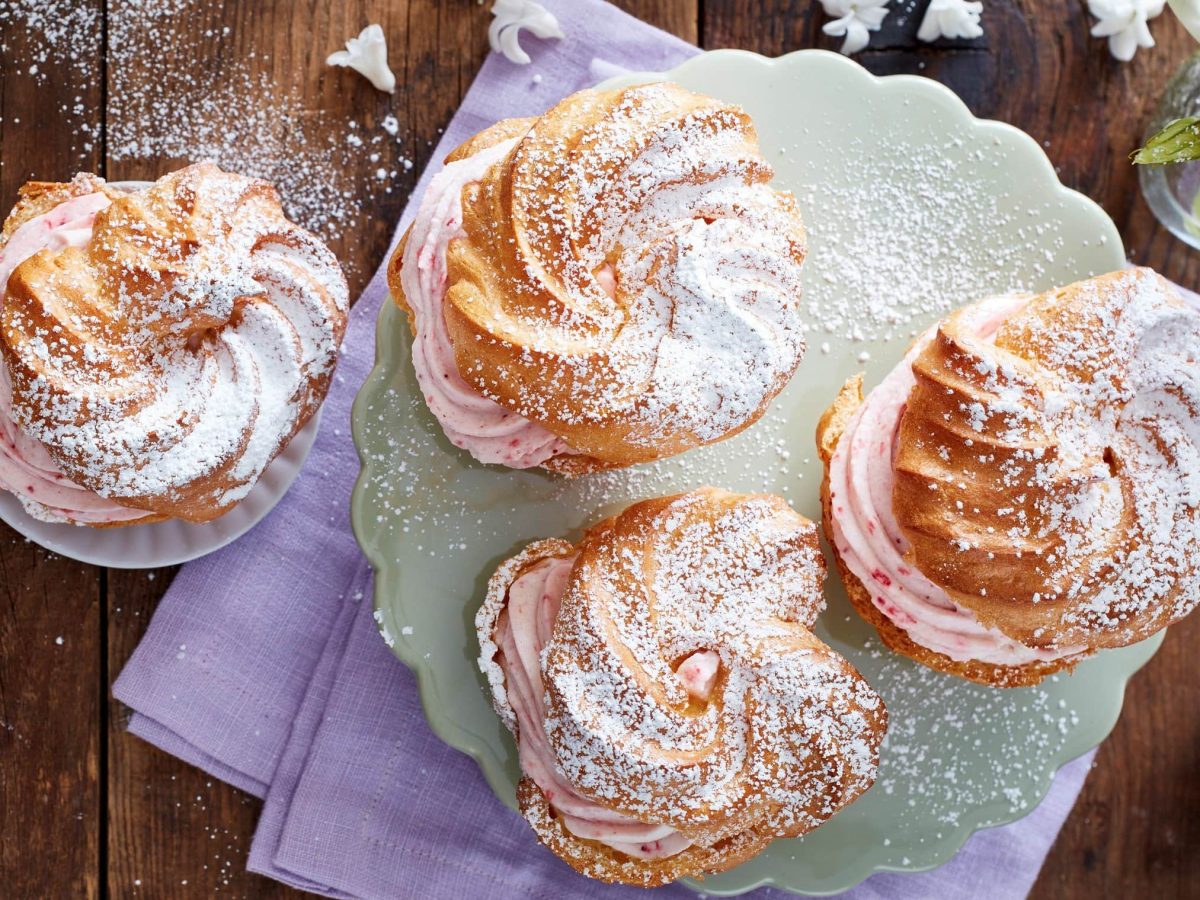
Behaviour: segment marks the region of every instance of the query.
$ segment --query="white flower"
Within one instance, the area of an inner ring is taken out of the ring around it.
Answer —
[[[491,10],[494,19],[489,27],[488,36],[491,49],[502,54],[513,63],[526,64],[531,62],[529,55],[520,47],[519,38],[521,30],[527,30],[537,37],[544,39],[561,39],[565,36],[555,16],[540,4],[531,0],[496,0]]]
[[[821,0],[825,13],[836,20],[825,24],[822,29],[825,34],[836,37],[845,35],[845,40],[839,52],[848,55],[859,52],[869,45],[869,31],[878,31],[889,12],[888,7],[889,0]]]
[[[983,7],[981,2],[969,2],[969,0],[931,0],[917,33],[918,40],[932,42],[940,38],[959,39],[972,39],[980,37],[984,32],[979,22]]]
[[[1168,4],[1177,17],[1194,38],[1200,41],[1200,0],[1168,0]]]
[[[336,51],[326,58],[326,65],[349,67],[366,77],[376,89],[391,93],[396,89],[396,78],[388,66],[385,34],[379,24],[371,24],[362,30],[359,35],[346,41],[346,50]]]
[[[1110,51],[1115,58],[1121,61],[1131,61],[1138,47],[1151,48],[1155,43],[1148,27],[1148,21],[1160,15],[1164,8],[1164,0],[1088,0],[1088,11],[1099,20],[1090,31],[1094,37],[1107,37]]]

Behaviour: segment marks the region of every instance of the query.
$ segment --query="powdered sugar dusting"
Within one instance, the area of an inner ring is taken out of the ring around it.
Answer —
[[[372,200],[391,193],[413,164],[404,153],[403,135],[393,116],[378,125],[348,106],[315,108],[293,81],[294,69],[276,76],[274,60],[260,48],[244,46],[245,35],[226,24],[226,7],[215,0],[124,0],[109,7],[106,18],[108,74],[106,151],[109,159],[123,170],[150,158],[164,169],[204,159],[213,160],[226,170],[265,179],[279,188],[288,217],[331,240],[355,228]],[[101,13],[94,5],[62,0],[0,0],[0,16],[26,32],[25,51],[19,59],[6,52],[5,63],[37,81],[67,77],[83,86],[95,78],[96,43],[101,31]],[[54,112],[78,132],[77,150],[87,158],[101,135],[89,124],[95,113],[77,99]],[[304,77],[323,77],[318,62]]]
[[[40,255],[15,269],[3,314],[13,396],[12,419],[30,438],[40,441],[70,479],[102,496],[138,508],[200,521],[215,517],[244,496],[287,440],[308,420],[325,394],[345,324],[349,295],[337,261],[318,239],[287,221],[268,187],[203,163],[165,177],[145,192],[123,195],[88,177],[56,189],[68,196],[101,188],[111,200],[80,245]]]
[[[576,837],[598,841],[632,858],[664,858],[685,850],[692,843],[670,827],[641,822],[585,798],[561,774],[549,742],[544,715],[544,684],[540,661],[556,623],[565,588],[576,560],[575,548],[567,542],[538,541],[501,566],[489,582],[489,590],[475,620],[481,649],[480,665],[492,685],[494,705],[517,740],[523,773],[534,781],[567,830]]]
[[[901,527],[921,534],[912,558],[932,578],[1015,638],[1036,645],[1120,646],[1141,639],[1190,612],[1200,600],[1200,574],[1192,560],[1200,540],[1200,390],[1200,315],[1150,270],[1127,270],[1040,295],[1002,325],[993,345],[974,339],[961,313],[949,319],[912,366],[919,378],[901,426],[902,445],[897,458],[897,512]],[[924,511],[935,507],[953,512],[936,528]]]
[[[560,769],[584,794],[645,821],[672,824],[700,842],[713,843],[747,830],[769,837],[808,832],[872,783],[885,716],[880,700],[846,663],[813,638],[808,630],[820,608],[824,565],[816,546],[816,526],[797,517],[779,499],[698,491],[664,503],[635,507],[585,539],[543,662],[547,688],[547,729]],[[696,709],[675,669],[700,651],[717,653],[720,673],[711,699]]]
[[[957,661],[976,660],[991,664],[1016,666],[1079,654],[1085,647],[1028,647],[1011,639],[1000,630],[981,625],[970,608],[957,605],[942,588],[930,581],[907,557],[912,544],[897,525],[892,502],[895,479],[894,458],[898,449],[897,433],[916,380],[912,362],[937,337],[937,327],[925,331],[898,367],[868,393],[862,404],[846,424],[827,467],[832,541],[844,566],[870,591],[873,604],[917,643]],[[984,299],[960,313],[958,327],[983,344],[988,343],[1002,323],[1031,300],[1028,294]],[[977,436],[991,417],[980,402],[960,403],[967,418],[966,445],[983,444]],[[934,453],[940,465],[951,462],[950,450],[942,444]],[[990,374],[1008,366],[983,366],[973,361],[967,366]],[[951,514],[965,515],[966,503],[958,499]],[[986,458],[978,453],[968,455],[970,466],[981,464]],[[935,488],[931,475],[925,483]]]
[[[863,138],[846,141],[844,166],[822,172],[809,190],[796,192],[802,208],[821,211],[810,219],[810,270],[821,274],[806,281],[805,318],[810,331],[855,342],[878,340],[910,341],[924,324],[980,297],[1029,289],[1031,277],[1042,280],[1076,251],[1046,229],[1045,220],[1056,215],[1059,198],[1045,197],[1018,209],[983,176],[964,179],[962,156],[985,173],[996,166],[1001,150],[967,130],[919,152],[906,153]],[[980,240],[978,221],[986,216],[1002,239]],[[1041,263],[1029,264],[1031,243],[1044,248]]]
[[[887,795],[908,798],[896,820],[887,827],[898,853],[921,849],[907,829],[931,817],[947,831],[963,826],[964,814],[980,807],[999,807],[1013,813],[1027,812],[1039,800],[1041,788],[1026,790],[1015,784],[1039,772],[1045,784],[1051,775],[1045,770],[1070,744],[1081,719],[1075,709],[1054,699],[1059,684],[1070,675],[1051,675],[1043,687],[1002,690],[976,685],[915,665],[871,641],[867,647],[879,667],[872,680],[882,686],[890,710],[905,709],[903,717],[891,716],[876,789]],[[979,766],[973,756],[956,750],[962,746],[993,748],[999,765]]]
[[[614,93],[584,92],[569,98],[536,123],[478,189],[464,193],[466,239],[451,246],[448,262],[451,304],[479,341],[498,349],[480,354],[478,366],[462,373],[479,391],[560,435],[577,453],[622,462],[673,453],[722,438],[756,418],[791,375],[803,351],[799,312],[804,236],[794,201],[766,184],[772,173],[758,152],[748,120],[740,111],[665,84]]]

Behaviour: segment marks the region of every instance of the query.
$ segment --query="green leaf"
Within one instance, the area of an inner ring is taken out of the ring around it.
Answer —
[[[1189,117],[1174,120],[1149,139],[1144,147],[1130,155],[1134,164],[1153,165],[1190,161],[1200,159],[1200,117]]]

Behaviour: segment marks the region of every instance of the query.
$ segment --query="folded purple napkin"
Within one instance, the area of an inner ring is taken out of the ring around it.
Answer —
[[[343,353],[315,445],[301,476],[273,513],[238,543],[183,568],[161,603],[141,644],[114,686],[114,696],[134,709],[129,730],[167,751],[267,801],[250,853],[250,869],[315,893],[345,898],[457,898],[490,894],[501,896],[614,898],[646,896],[638,889],[605,886],[582,878],[538,845],[526,824],[494,798],[473,761],[441,743],[427,728],[413,678],[379,638],[371,614],[371,573],[353,538],[348,517],[350,492],[359,467],[348,426],[351,405],[372,364],[374,321],[387,292],[381,268],[354,307]],[[670,69],[697,50],[597,0],[541,0],[558,15],[568,37],[543,43],[524,37],[535,64],[517,67],[496,54],[489,57],[443,137],[414,195],[418,197],[448,151],[498,118],[539,114],[560,98],[619,69]],[[1044,802],[1021,822],[976,834],[951,863],[932,873],[877,875],[847,895],[856,898],[1025,897],[1078,792],[1090,766],[1090,755],[1063,768]],[[662,898],[696,896],[682,886],[655,891]],[[763,889],[756,897],[783,897],[779,891]]]

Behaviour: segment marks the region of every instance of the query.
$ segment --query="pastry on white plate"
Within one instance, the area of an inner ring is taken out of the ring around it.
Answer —
[[[349,292],[338,261],[319,239],[287,219],[270,185],[202,163],[165,175],[144,191],[124,192],[89,174],[65,183],[29,182],[0,232],[0,488],[15,494],[29,514],[43,520],[107,527],[178,519],[203,523],[222,515],[249,492],[272,460],[316,412],[327,391],[346,324]]]

